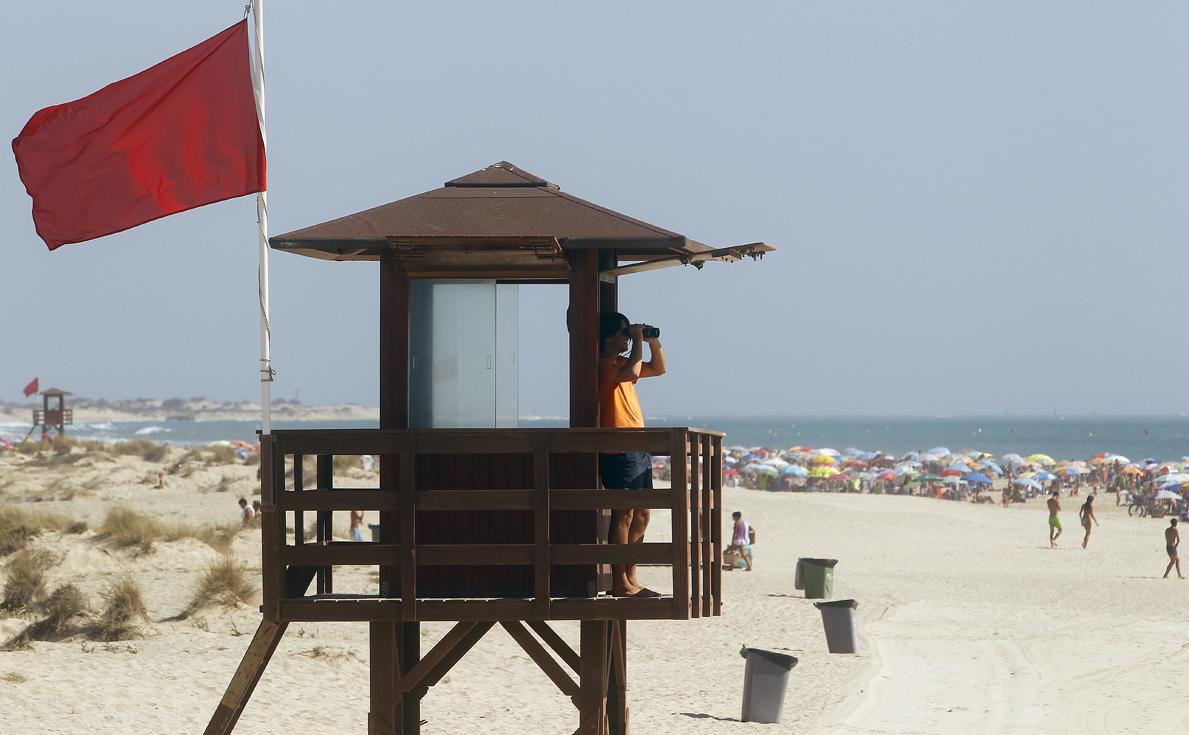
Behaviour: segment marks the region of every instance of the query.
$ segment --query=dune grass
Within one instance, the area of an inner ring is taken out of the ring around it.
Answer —
[[[107,541],[116,548],[133,549],[142,554],[151,553],[156,542],[167,542],[187,538],[194,538],[225,554],[241,527],[234,524],[203,526],[180,523],[167,523],[152,516],[136,512],[124,506],[117,506],[109,509],[98,531],[107,535]]]
[[[105,604],[90,629],[90,638],[107,642],[125,640],[137,636],[139,622],[146,621],[148,617],[140,585],[130,574],[115,578],[101,595]]]
[[[19,612],[32,610],[35,604],[43,598],[45,593],[45,571],[55,563],[53,556],[46,551],[33,548],[26,548],[11,556],[5,565],[6,579],[0,599],[0,609]]]
[[[245,566],[230,556],[224,555],[207,567],[183,615],[188,616],[204,608],[212,606],[233,607],[239,604],[249,604],[256,594],[255,587],[248,581]]]
[[[87,528],[86,523],[61,514],[39,511],[30,511],[17,507],[0,507],[0,557],[5,557],[26,547],[31,540],[46,530],[75,534],[84,532]]]

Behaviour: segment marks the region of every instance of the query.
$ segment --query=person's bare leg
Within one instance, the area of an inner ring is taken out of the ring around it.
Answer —
[[[1056,529],[1050,525],[1050,547],[1053,548],[1056,546],[1055,541],[1055,535]]]
[[[753,570],[751,554],[745,552],[741,554],[746,564],[746,571],[751,571]]]
[[[1082,544],[1083,549],[1087,548],[1087,545],[1090,534],[1090,528],[1086,528],[1085,535]]]
[[[1181,572],[1179,556],[1175,560],[1175,566],[1177,573],[1179,579],[1185,579]]]
[[[632,518],[628,534],[628,543],[633,544],[642,543],[650,520],[650,509],[644,508],[632,509]],[[650,597],[659,595],[655,592],[641,585],[636,578],[636,564],[627,565],[626,574],[628,584],[636,589],[636,595]]]
[[[633,522],[633,510],[613,510],[609,537],[610,543],[619,544],[628,544],[630,536],[630,529]],[[620,564],[612,565],[612,595],[617,596],[632,596],[639,592],[639,588],[631,583],[627,575],[627,566]]]

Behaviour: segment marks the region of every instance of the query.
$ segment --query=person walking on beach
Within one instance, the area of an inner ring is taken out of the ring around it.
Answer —
[[[736,511],[731,514],[734,521],[731,544],[729,548],[737,552],[744,561],[746,566],[746,571],[752,571],[753,567],[752,562],[752,556],[750,542],[750,525],[743,519],[740,511]]]
[[[1184,579],[1181,572],[1178,550],[1179,544],[1179,532],[1177,528],[1177,518],[1172,518],[1169,525],[1164,532],[1166,543],[1166,551],[1169,557],[1169,562],[1164,573],[1163,578],[1167,578],[1170,572],[1175,566],[1177,573],[1178,579]]]
[[[1098,524],[1093,508],[1094,495],[1092,494],[1087,496],[1085,503],[1081,507],[1079,511],[1080,522],[1084,529],[1085,533],[1082,545],[1083,549],[1087,548],[1088,540],[1091,533],[1091,521],[1094,525]]]
[[[1060,510],[1060,505],[1058,500],[1059,492],[1054,490],[1047,501],[1047,505],[1049,512],[1049,519],[1048,519],[1050,539],[1050,547],[1055,548],[1057,540],[1062,533],[1062,526],[1058,514]]]
[[[635,387],[639,379],[663,375],[667,371],[663,350],[658,337],[644,338],[645,324],[631,324],[623,314],[605,313],[600,316],[600,356],[598,370],[599,426],[605,428],[644,428],[644,422]],[[605,489],[652,489],[652,458],[649,453],[626,452],[599,454],[599,476]],[[609,537],[610,543],[625,544],[642,543],[650,518],[650,510],[646,508],[613,510]],[[636,565],[613,565],[612,595],[627,597],[655,597],[659,594],[640,585],[636,577]],[[642,349],[644,341],[649,343],[650,360],[643,362]]]

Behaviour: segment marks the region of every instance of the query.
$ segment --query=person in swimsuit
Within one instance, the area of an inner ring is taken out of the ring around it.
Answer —
[[[750,543],[749,524],[742,519],[742,515],[740,511],[736,511],[731,514],[734,521],[731,544],[728,548],[736,551],[744,561],[746,566],[746,571],[752,571],[752,556]]]
[[[1058,500],[1059,492],[1054,490],[1047,502],[1049,513],[1049,517],[1048,522],[1050,530],[1050,547],[1054,549],[1057,540],[1062,533],[1062,526],[1058,514],[1060,510],[1060,505]]]
[[[1162,578],[1167,578],[1169,573],[1175,566],[1179,580],[1184,578],[1181,573],[1178,550],[1179,544],[1179,532],[1177,528],[1177,518],[1171,518],[1169,527],[1165,529],[1166,551],[1170,560]]]
[[[631,324],[623,314],[605,313],[600,316],[600,357],[598,367],[599,426],[605,428],[644,428],[644,423],[635,385],[639,379],[663,375],[667,371],[664,355],[659,338],[643,338],[644,324]],[[652,457],[647,451],[599,454],[599,474],[604,489],[652,489]],[[642,544],[650,518],[650,510],[646,508],[612,510],[609,542],[619,544]],[[659,594],[640,585],[636,577],[636,565],[613,565],[612,595],[627,597],[655,597]],[[649,346],[650,360],[645,363],[642,358],[642,346],[646,340]]]
[[[1094,525],[1098,524],[1093,508],[1094,495],[1092,494],[1087,497],[1085,502],[1081,507],[1079,511],[1080,521],[1085,531],[1085,535],[1082,544],[1083,549],[1087,548],[1088,541],[1091,531],[1091,521]]]
[[[352,541],[363,542],[364,538],[362,532],[362,528],[365,514],[361,511],[350,510],[349,530]]]

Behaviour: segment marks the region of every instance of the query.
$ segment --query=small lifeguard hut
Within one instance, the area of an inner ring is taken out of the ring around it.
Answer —
[[[721,614],[721,432],[679,426],[611,431],[597,428],[597,371],[600,311],[616,311],[618,278],[666,267],[761,256],[773,248],[762,243],[717,249],[562,192],[558,186],[504,161],[421,194],[270,239],[271,248],[332,261],[367,260],[379,262],[379,428],[375,430],[283,430],[261,437],[263,620],[205,733],[230,733],[289,622],[366,621],[370,624],[370,735],[413,735],[420,732],[420,700],[492,627],[501,626],[574,704],[581,735],[627,733],[627,620],[684,620]],[[570,427],[557,429],[522,429],[517,426],[516,320],[518,286],[541,283],[568,285],[568,333]],[[599,489],[598,452],[646,451],[671,458],[671,489],[621,491]],[[613,508],[670,509],[671,541],[608,545],[607,520]],[[671,593],[655,598],[608,597],[610,564],[671,565]],[[335,455],[380,455],[379,487],[363,489],[336,486]],[[380,523],[374,543],[334,540],[333,511],[378,510]],[[365,593],[336,591],[332,569],[346,564],[378,567],[378,583]],[[455,621],[454,627],[424,654],[420,648],[421,621]],[[551,620],[580,620],[578,651],[548,625]],[[316,486],[308,489],[302,464],[315,456]],[[316,538],[305,538],[306,513],[316,515]]]
[[[29,433],[31,433],[41,426],[42,443],[49,441],[52,429],[55,437],[65,435],[65,426],[73,424],[73,411],[65,406],[65,397],[73,393],[56,388],[51,388],[40,392],[43,400],[43,406],[39,409],[33,409],[33,425]]]

